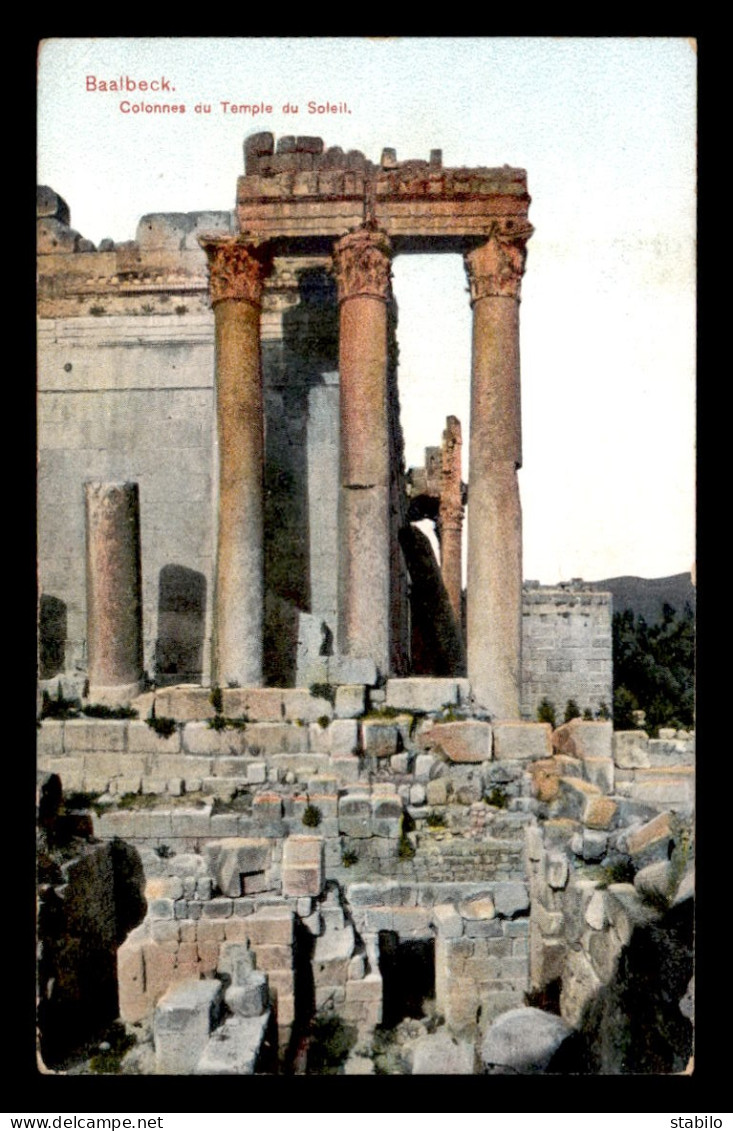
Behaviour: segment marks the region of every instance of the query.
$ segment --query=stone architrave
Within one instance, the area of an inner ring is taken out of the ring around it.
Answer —
[[[382,231],[366,226],[344,236],[334,245],[334,269],[340,304],[339,372],[340,376],[340,474],[339,647],[344,654],[372,658],[384,675],[390,668],[390,465],[388,403],[388,305],[391,300],[391,247]]]
[[[522,524],[517,472],[522,463],[519,346],[519,307],[521,280],[525,266],[526,242],[534,230],[526,220],[496,220],[487,241],[464,254],[473,314],[469,471],[470,499],[468,532],[467,588],[467,652],[468,674],[476,701],[498,719],[514,719],[520,717],[522,597]]]
[[[87,593],[87,632],[89,697],[93,702],[110,705],[124,705],[142,691],[143,662],[141,560],[140,545],[139,492],[137,483],[103,483],[90,481],[85,484]]]
[[[243,237],[210,235],[199,237],[209,263],[211,300],[215,317],[217,422],[219,475],[218,529],[214,600],[212,682],[220,685],[261,686],[263,682],[262,649],[264,610],[263,506],[264,428],[260,327],[262,290],[271,262],[268,245],[254,243]]]

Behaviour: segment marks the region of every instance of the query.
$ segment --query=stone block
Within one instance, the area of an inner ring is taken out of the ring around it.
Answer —
[[[446,938],[459,938],[463,933],[463,918],[452,904],[439,904],[432,909],[432,921],[439,936]]]
[[[415,758],[414,769],[415,780],[427,783],[428,780],[435,764],[435,758],[430,754],[420,754]]]
[[[203,917],[207,919],[220,919],[230,917],[232,913],[232,900],[225,897],[217,897],[211,899],[204,903],[203,908]]]
[[[151,771],[156,776],[168,779],[173,777],[183,779],[186,784],[187,792],[192,792],[192,783],[196,779],[201,779],[211,776],[213,763],[212,759],[208,757],[202,757],[185,754],[157,755],[151,760]]]
[[[432,917],[430,909],[421,907],[394,907],[392,911],[392,929],[405,938],[422,938],[431,936],[430,925]]]
[[[586,802],[583,817],[583,823],[587,828],[599,830],[606,830],[610,829],[617,811],[617,803],[609,797],[589,797]]]
[[[263,722],[250,724],[246,728],[245,734],[247,749],[255,757],[262,755],[293,754],[304,753],[308,751],[308,728],[285,722]]]
[[[335,700],[335,714],[337,719],[347,720],[356,718],[364,713],[366,708],[366,687],[360,684],[337,686]]]
[[[613,756],[616,766],[625,768],[649,767],[648,746],[648,737],[644,731],[616,731],[613,736]]]
[[[279,722],[284,718],[283,697],[282,689],[277,688],[238,688],[234,689],[222,689],[222,712],[226,717],[237,718],[244,716],[254,722]]]
[[[585,758],[583,765],[587,780],[606,794],[614,793],[614,761],[609,758],[593,758]]]
[[[450,762],[467,763],[479,763],[491,760],[492,754],[492,729],[489,723],[476,720],[439,723],[421,735],[421,739],[443,754]]]
[[[193,1071],[194,1075],[215,1076],[239,1076],[254,1075],[257,1068],[262,1047],[270,1020],[270,1014],[268,1010],[260,1016],[229,1016],[222,1026],[211,1037],[200,1057]]]
[[[590,1004],[600,991],[602,983],[588,958],[582,950],[575,951],[571,950],[567,954],[563,969],[560,1005],[562,1018],[572,1026],[577,1027],[581,1020],[586,1006]]]
[[[390,767],[393,773],[398,774],[407,774],[409,771],[411,756],[409,752],[405,751],[392,755],[390,759]]]
[[[662,770],[637,771],[637,778],[633,784],[631,796],[634,800],[660,808],[666,808],[678,813],[687,814],[691,812],[694,802],[694,778],[692,773],[686,776],[683,772],[685,767],[679,767],[674,775]],[[649,776],[640,777],[641,773]]]
[[[163,757],[177,755],[181,748],[181,736],[180,729],[176,729],[172,734],[166,737],[159,735],[144,720],[130,720],[128,724],[127,749],[131,753],[157,754]]]
[[[109,753],[126,751],[128,720],[66,719],[64,726],[64,749],[66,753],[99,751]]]
[[[398,727],[393,724],[377,720],[363,719],[360,724],[361,738],[361,746],[367,756],[379,758],[386,758],[398,752]]]
[[[246,944],[228,941],[220,946],[218,972],[230,975],[231,984],[237,986],[245,984],[255,969],[255,957],[253,952]]]
[[[447,782],[445,778],[432,779],[426,783],[426,800],[428,805],[435,806],[441,806],[447,804],[448,796]]]
[[[283,813],[282,799],[278,794],[270,793],[264,793],[254,796],[252,804],[252,817],[262,822],[279,822]]]
[[[197,755],[205,755],[220,756],[224,755],[237,756],[243,754],[245,746],[244,731],[228,727],[222,730],[216,730],[212,728],[206,722],[194,721],[186,723],[183,729],[182,736],[183,748],[186,753]]]
[[[264,972],[252,971],[246,979],[229,987],[224,994],[224,999],[228,1007],[233,1014],[240,1017],[258,1017],[266,1010],[268,998],[268,988],[267,977]]]
[[[182,982],[170,988],[158,1003],[155,1012],[153,1029],[155,1046],[156,1070],[157,1074],[186,1075],[193,1072],[207,1044],[210,1032],[218,1020],[221,1003],[221,984],[214,980]]]
[[[661,736],[664,728],[660,728],[660,739],[650,739],[648,743],[648,755],[650,768],[659,768],[685,765],[692,766],[695,762],[694,742],[672,739],[665,740]]]
[[[481,1059],[485,1072],[500,1071],[530,1075],[541,1074],[547,1070],[553,1057],[573,1032],[573,1028],[562,1017],[531,1007],[522,1007],[508,1011],[496,1019],[489,1027],[484,1036],[481,1048]]]
[[[580,759],[591,758],[613,758],[613,727],[611,721],[589,721],[577,718],[559,726],[552,735],[553,749]]]
[[[338,811],[339,831],[346,835],[358,838],[366,838],[372,836],[372,808],[370,795],[365,794],[351,794],[340,798]]]
[[[678,822],[671,812],[667,811],[660,814],[644,824],[631,829],[624,835],[624,848],[633,858],[648,852],[658,846],[661,850],[662,858],[667,858],[667,850],[669,843],[677,834]]]
[[[376,664],[370,659],[337,654],[332,656],[328,657],[328,682],[335,684],[361,684],[369,686],[376,685],[378,678]]]
[[[353,756],[354,751],[358,746],[359,737],[358,732],[358,724],[355,719],[342,718],[333,720],[326,730],[328,741],[328,750],[330,754],[340,757]]]
[[[60,720],[45,719],[36,733],[36,746],[38,756],[59,756],[63,754],[64,748],[63,740],[64,722]]]
[[[612,931],[599,931],[592,934],[588,942],[588,950],[593,967],[598,976],[603,983],[608,984],[613,978],[616,972],[619,958],[623,948],[616,934]]]
[[[450,678],[420,677],[388,679],[386,685],[386,703],[389,707],[412,712],[438,712],[445,706],[458,704],[458,693],[457,680]]]
[[[548,758],[552,753],[551,735],[552,731],[550,724],[542,723],[496,721],[492,724],[493,730],[493,755],[496,760],[518,760],[527,761]]]
[[[501,922],[497,919],[466,919],[464,922],[464,934],[467,939],[502,939],[503,935]]]
[[[267,780],[267,767],[265,762],[250,762],[246,772],[246,780],[252,784],[264,784]]]
[[[171,812],[172,835],[176,837],[194,838],[199,837],[208,837],[210,833],[210,806],[202,809],[176,809]]]
[[[264,873],[271,865],[271,851],[269,841],[265,839],[227,838],[219,841],[209,842],[204,849],[212,875],[218,888],[225,896],[236,897],[243,895],[243,878],[248,875]]]
[[[285,717],[289,722],[298,719],[305,723],[314,723],[320,718],[325,717],[329,719],[333,717],[333,707],[330,700],[312,695],[308,689],[302,688],[281,690]]]
[[[359,758],[351,754],[351,756],[333,756],[331,762],[331,766],[339,781],[342,784],[356,783],[359,779]]]
[[[607,919],[623,945],[627,946],[636,927],[643,927],[659,919],[659,912],[645,904],[632,884],[611,884],[606,890],[605,906]]]
[[[287,908],[274,906],[262,908],[254,913],[246,919],[249,939],[253,947],[272,945],[292,946],[293,938],[293,912]]]
[[[492,883],[493,897],[497,915],[504,918],[512,918],[529,909],[529,896],[526,883],[517,881],[507,881]]]
[[[606,901],[604,890],[598,889],[593,892],[585,908],[585,921],[593,930],[598,931],[602,930],[607,922],[606,909],[605,905]]]

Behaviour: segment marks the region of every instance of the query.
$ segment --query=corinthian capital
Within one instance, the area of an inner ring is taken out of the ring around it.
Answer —
[[[335,244],[333,253],[334,273],[338,285],[339,302],[352,297],[367,295],[388,301],[391,294],[391,248],[386,234],[379,230],[362,228],[343,237]]]
[[[520,300],[521,279],[525,269],[526,255],[526,243],[535,229],[525,220],[504,220],[495,224],[486,242],[463,256],[469,285],[472,306],[479,299],[492,296],[506,296]]]
[[[210,293],[212,305],[226,299],[243,300],[260,307],[264,281],[271,269],[271,258],[268,245],[256,245],[240,236],[201,235],[198,242],[205,252],[208,260]]]

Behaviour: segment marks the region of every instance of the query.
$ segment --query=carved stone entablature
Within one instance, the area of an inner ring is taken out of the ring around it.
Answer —
[[[530,223],[520,220],[507,220],[495,223],[486,242],[465,254],[464,260],[470,290],[471,304],[485,297],[510,297],[519,300],[521,293],[521,280],[525,267],[527,242],[534,230]]]
[[[246,301],[257,307],[261,306],[264,281],[272,269],[272,258],[269,246],[265,243],[257,244],[238,236],[222,235],[201,235],[198,240],[206,254],[209,267],[211,305],[227,299]]]
[[[391,246],[385,234],[377,229],[361,228],[343,237],[335,244],[333,253],[334,273],[338,286],[339,302],[353,297],[369,295],[387,302],[391,297]]]

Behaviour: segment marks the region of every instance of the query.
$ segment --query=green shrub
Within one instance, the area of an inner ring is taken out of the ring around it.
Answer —
[[[111,707],[100,704],[98,705],[88,705],[82,709],[82,714],[87,717],[105,719],[133,719],[138,718],[138,711],[128,706]]]
[[[351,867],[358,863],[359,858],[358,854],[355,850],[348,848],[342,849],[341,860],[343,866],[347,868]]]
[[[426,818],[426,823],[428,827],[435,828],[445,828],[447,824],[444,814],[436,811],[431,811]]]
[[[308,803],[303,813],[302,822],[305,827],[316,827],[320,825],[322,817],[320,809],[318,807]]]
[[[355,1027],[346,1023],[341,1017],[334,1015],[328,1017],[318,1016],[311,1022],[307,1058],[307,1070],[309,1074],[335,1075],[348,1056],[357,1039],[358,1033]]]
[[[413,859],[416,853],[416,849],[412,844],[405,833],[403,832],[400,837],[398,848],[398,855],[400,859]]]
[[[600,720],[607,721],[611,719],[611,712],[606,702],[602,701],[596,714],[596,718]]]
[[[579,718],[581,714],[580,708],[575,700],[571,698],[567,702],[564,715],[564,722],[567,723],[576,718]]]
[[[321,683],[316,683],[310,685],[309,689],[310,695],[315,698],[322,698],[326,700],[333,706],[335,706],[336,690],[335,686],[327,682]]]
[[[150,728],[160,737],[167,738],[171,736],[176,730],[178,725],[175,719],[163,716],[157,717],[155,711],[155,703],[153,703],[150,714],[145,721]]]
[[[554,730],[556,726],[556,713],[554,704],[544,697],[540,703],[537,710],[537,718],[538,722],[549,723]]]
[[[55,698],[51,698],[48,692],[44,690],[42,696],[41,719],[49,718],[62,719],[78,717],[81,707],[80,699],[66,699],[63,694],[61,682],[57,684],[57,693]]]
[[[494,786],[486,796],[487,804],[495,808],[504,809],[508,807],[509,800],[507,792],[502,786]]]
[[[322,729],[326,729],[330,724],[331,720],[329,716],[324,715],[319,717],[317,721],[319,725]]]
[[[216,715],[218,716],[223,714],[223,697],[221,687],[215,686],[211,691],[209,697],[209,702],[213,707]]]
[[[584,721],[594,721],[594,717],[591,709],[588,707],[583,710],[583,717],[582,715]]]

